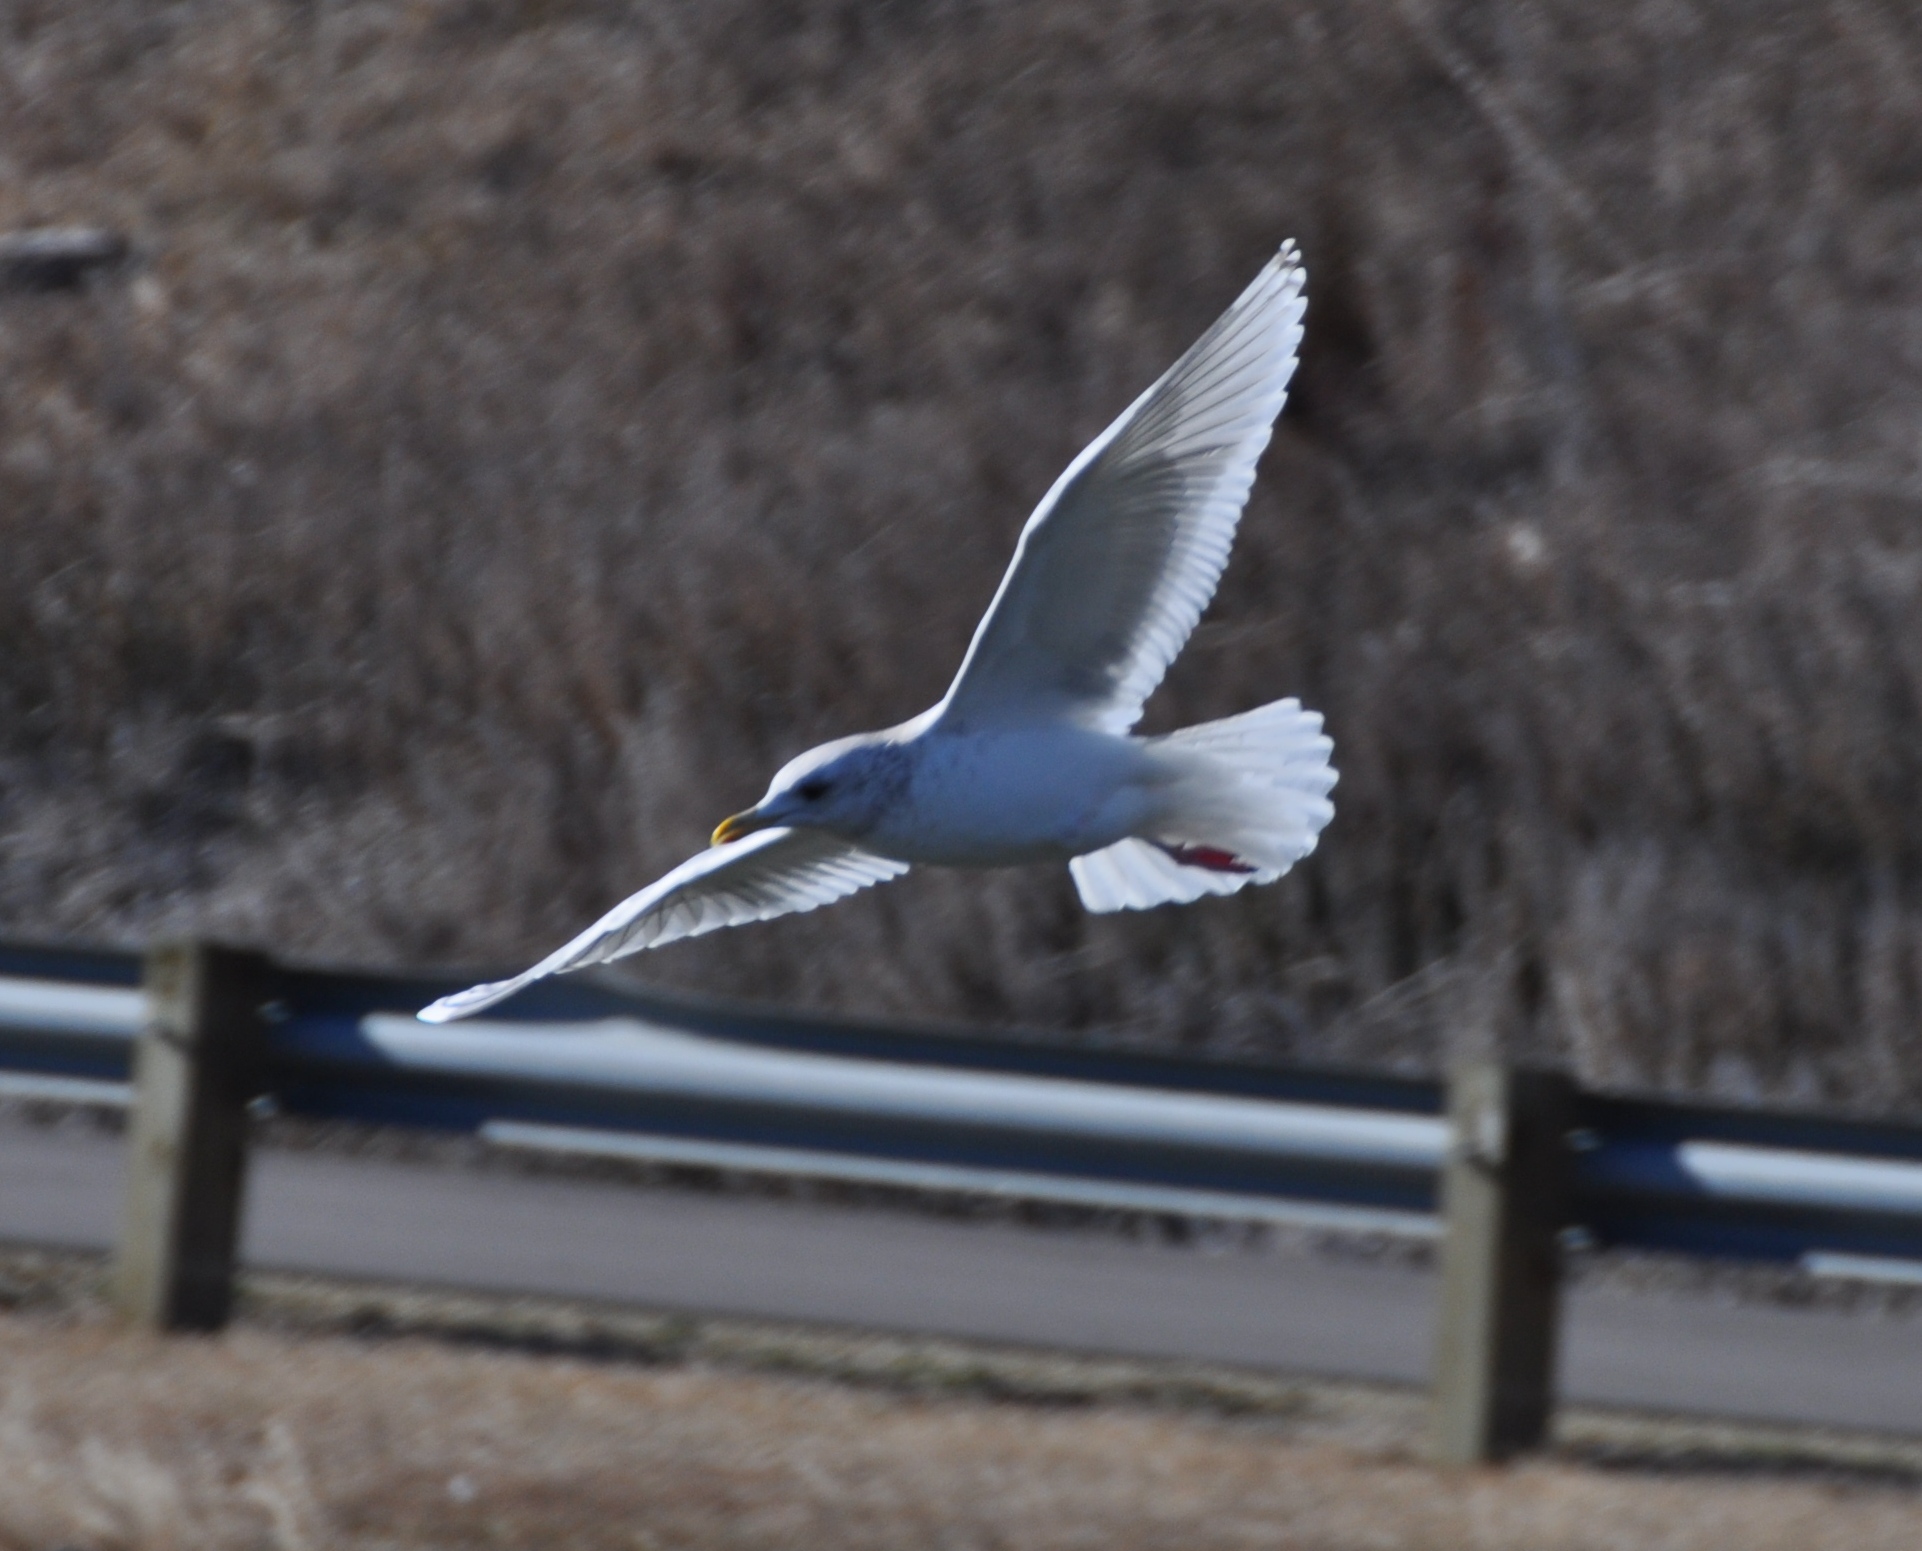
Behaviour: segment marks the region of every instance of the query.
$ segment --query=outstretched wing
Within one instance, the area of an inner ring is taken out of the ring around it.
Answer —
[[[1302,329],[1304,273],[1292,242],[1283,247],[1221,319],[1064,471],[1024,527],[1014,559],[939,710],[946,725],[970,728],[1062,718],[1109,733],[1126,732],[1186,641],[1217,586],[1241,512],[1295,366]]]
[[[502,1001],[536,980],[723,928],[813,909],[909,871],[908,864],[865,852],[823,831],[798,828],[772,828],[698,854],[607,913],[583,933],[518,977],[475,987],[437,1001],[417,1014],[422,1021],[441,1023],[467,1016]]]

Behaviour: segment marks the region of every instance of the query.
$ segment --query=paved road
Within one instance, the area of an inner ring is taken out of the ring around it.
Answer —
[[[1427,1274],[1298,1256],[1222,1253],[1127,1242],[1096,1232],[1047,1232],[910,1215],[263,1150],[255,1158],[243,1253],[254,1266],[614,1300],[652,1307],[957,1335],[1083,1351],[1216,1360],[1287,1372],[1407,1382],[1424,1380],[1435,1283]],[[1563,1370],[1567,1398],[1698,1413],[1922,1432],[1922,1328],[1914,1323],[1731,1306],[1704,1299],[1591,1291],[1572,1299]],[[89,1248],[109,1245],[118,1211],[122,1146],[115,1138],[79,1131],[0,1125],[0,1240]]]

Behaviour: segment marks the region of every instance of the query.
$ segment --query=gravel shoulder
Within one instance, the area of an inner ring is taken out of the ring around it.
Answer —
[[[13,1251],[0,1263],[0,1546],[114,1548],[547,1546],[717,1548],[1045,1547],[1196,1548],[1259,1546],[1575,1551],[1594,1547],[1907,1549],[1922,1540],[1922,1441],[1806,1429],[1705,1424],[1571,1408],[1543,1456],[1500,1470],[1447,1473],[1421,1460],[1421,1396],[1383,1387],[1273,1379],[1203,1365],[1085,1360],[956,1341],[868,1338],[772,1324],[660,1316],[567,1301],[458,1295],[306,1277],[248,1276],[237,1325],[221,1337],[157,1339],[120,1330],[104,1304],[104,1264],[94,1257]]]

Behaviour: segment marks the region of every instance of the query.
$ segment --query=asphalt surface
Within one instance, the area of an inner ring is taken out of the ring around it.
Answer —
[[[262,1149],[254,1157],[242,1254],[255,1267],[616,1301],[647,1307],[978,1338],[1084,1352],[1205,1359],[1299,1374],[1416,1383],[1425,1381],[1436,1282],[1427,1272],[1288,1253],[1218,1252],[1130,1241],[1099,1231],[1051,1231],[906,1213]],[[1561,1385],[1566,1399],[1695,1414],[1922,1433],[1922,1322],[1736,1305],[1703,1296],[1589,1290],[1569,1300]],[[0,1241],[98,1250],[111,1244],[119,1212],[123,1147],[118,1138],[84,1129],[0,1124]]]

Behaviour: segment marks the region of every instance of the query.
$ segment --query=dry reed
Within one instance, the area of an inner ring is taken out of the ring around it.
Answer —
[[[1200,1551],[1281,1547],[1318,1551],[1405,1546],[1438,1551],[1891,1551],[1914,1546],[1922,1511],[1910,1469],[1782,1464],[1763,1439],[1677,1458],[1620,1444],[1494,1472],[1436,1472],[1413,1459],[1407,1428],[1381,1417],[1343,1444],[1320,1439],[1319,1401],[1302,1417],[1238,1419],[1131,1404],[1021,1405],[968,1396],[936,1397],[685,1365],[651,1368],[521,1355],[412,1340],[309,1339],[245,1330],[219,1338],[162,1341],[17,1315],[0,1320],[0,1547],[8,1551],[423,1551],[429,1547],[530,1546],[575,1551],[891,1551],[903,1547]]]
[[[1311,274],[1309,352],[1220,599],[1150,715],[1163,727],[1295,692],[1327,713],[1342,772],[1338,818],[1313,862],[1261,894],[1135,918],[1083,917],[1064,875],[917,876],[829,912],[685,945],[639,966],[658,981],[877,1012],[1041,1025],[1137,1042],[1432,1066],[1454,1041],[1495,1040],[1613,1083],[1902,1107],[1922,1096],[1922,633],[1922,435],[1922,14],[1899,0],[1653,0],[1621,7],[1372,0],[867,4],[844,0],[370,0],[9,3],[0,5],[0,226],[98,221],[130,233],[138,263],[79,294],[0,298],[0,920],[12,931],[129,939],[190,925],[333,957],[409,962],[524,958],[681,857],[799,747],[915,712],[940,693],[1030,505],[1061,466],[1292,234]]]

